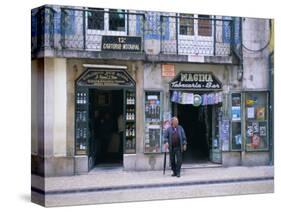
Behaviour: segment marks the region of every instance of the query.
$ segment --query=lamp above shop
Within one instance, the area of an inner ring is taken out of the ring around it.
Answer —
[[[127,66],[118,65],[114,65],[100,64],[83,64],[83,67],[86,68],[93,68],[108,69],[127,69]]]
[[[243,69],[242,71],[241,69],[237,71],[237,79],[238,81],[242,81],[243,77]]]

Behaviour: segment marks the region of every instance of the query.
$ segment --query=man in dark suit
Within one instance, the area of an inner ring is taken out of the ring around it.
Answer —
[[[171,164],[172,172],[173,170],[172,176],[175,176],[180,177],[180,174],[182,162],[182,152],[187,150],[186,149],[186,144],[187,144],[186,140],[186,136],[183,127],[178,124],[179,122],[177,117],[173,117],[172,120],[171,126],[166,130],[164,137],[165,149],[169,149],[169,153]]]

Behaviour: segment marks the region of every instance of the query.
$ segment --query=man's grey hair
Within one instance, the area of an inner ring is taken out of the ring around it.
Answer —
[[[174,116],[175,117],[172,117],[171,121],[175,120],[175,121],[179,122],[178,117]]]

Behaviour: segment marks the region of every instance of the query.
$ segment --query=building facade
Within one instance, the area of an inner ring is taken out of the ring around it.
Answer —
[[[45,176],[57,176],[82,174],[103,166],[122,166],[124,170],[158,170],[163,168],[163,135],[170,122],[171,116],[177,116],[187,135],[187,151],[183,153],[184,163],[189,164],[215,163],[224,166],[272,165],[273,161],[273,90],[271,86],[273,77],[272,64],[269,59],[273,51],[269,47],[272,40],[272,20],[266,19],[144,11],[124,10],[46,5],[32,10],[32,53],[31,73],[32,83],[32,173]]]

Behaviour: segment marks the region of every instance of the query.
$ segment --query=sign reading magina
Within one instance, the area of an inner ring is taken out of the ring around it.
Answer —
[[[102,36],[102,50],[105,51],[109,50],[112,51],[141,51],[141,37],[131,36]]]
[[[222,85],[221,83],[212,73],[208,72],[202,72],[198,73],[190,72],[180,72],[170,83],[170,89],[173,90],[179,89],[182,90],[218,90],[222,89]]]

